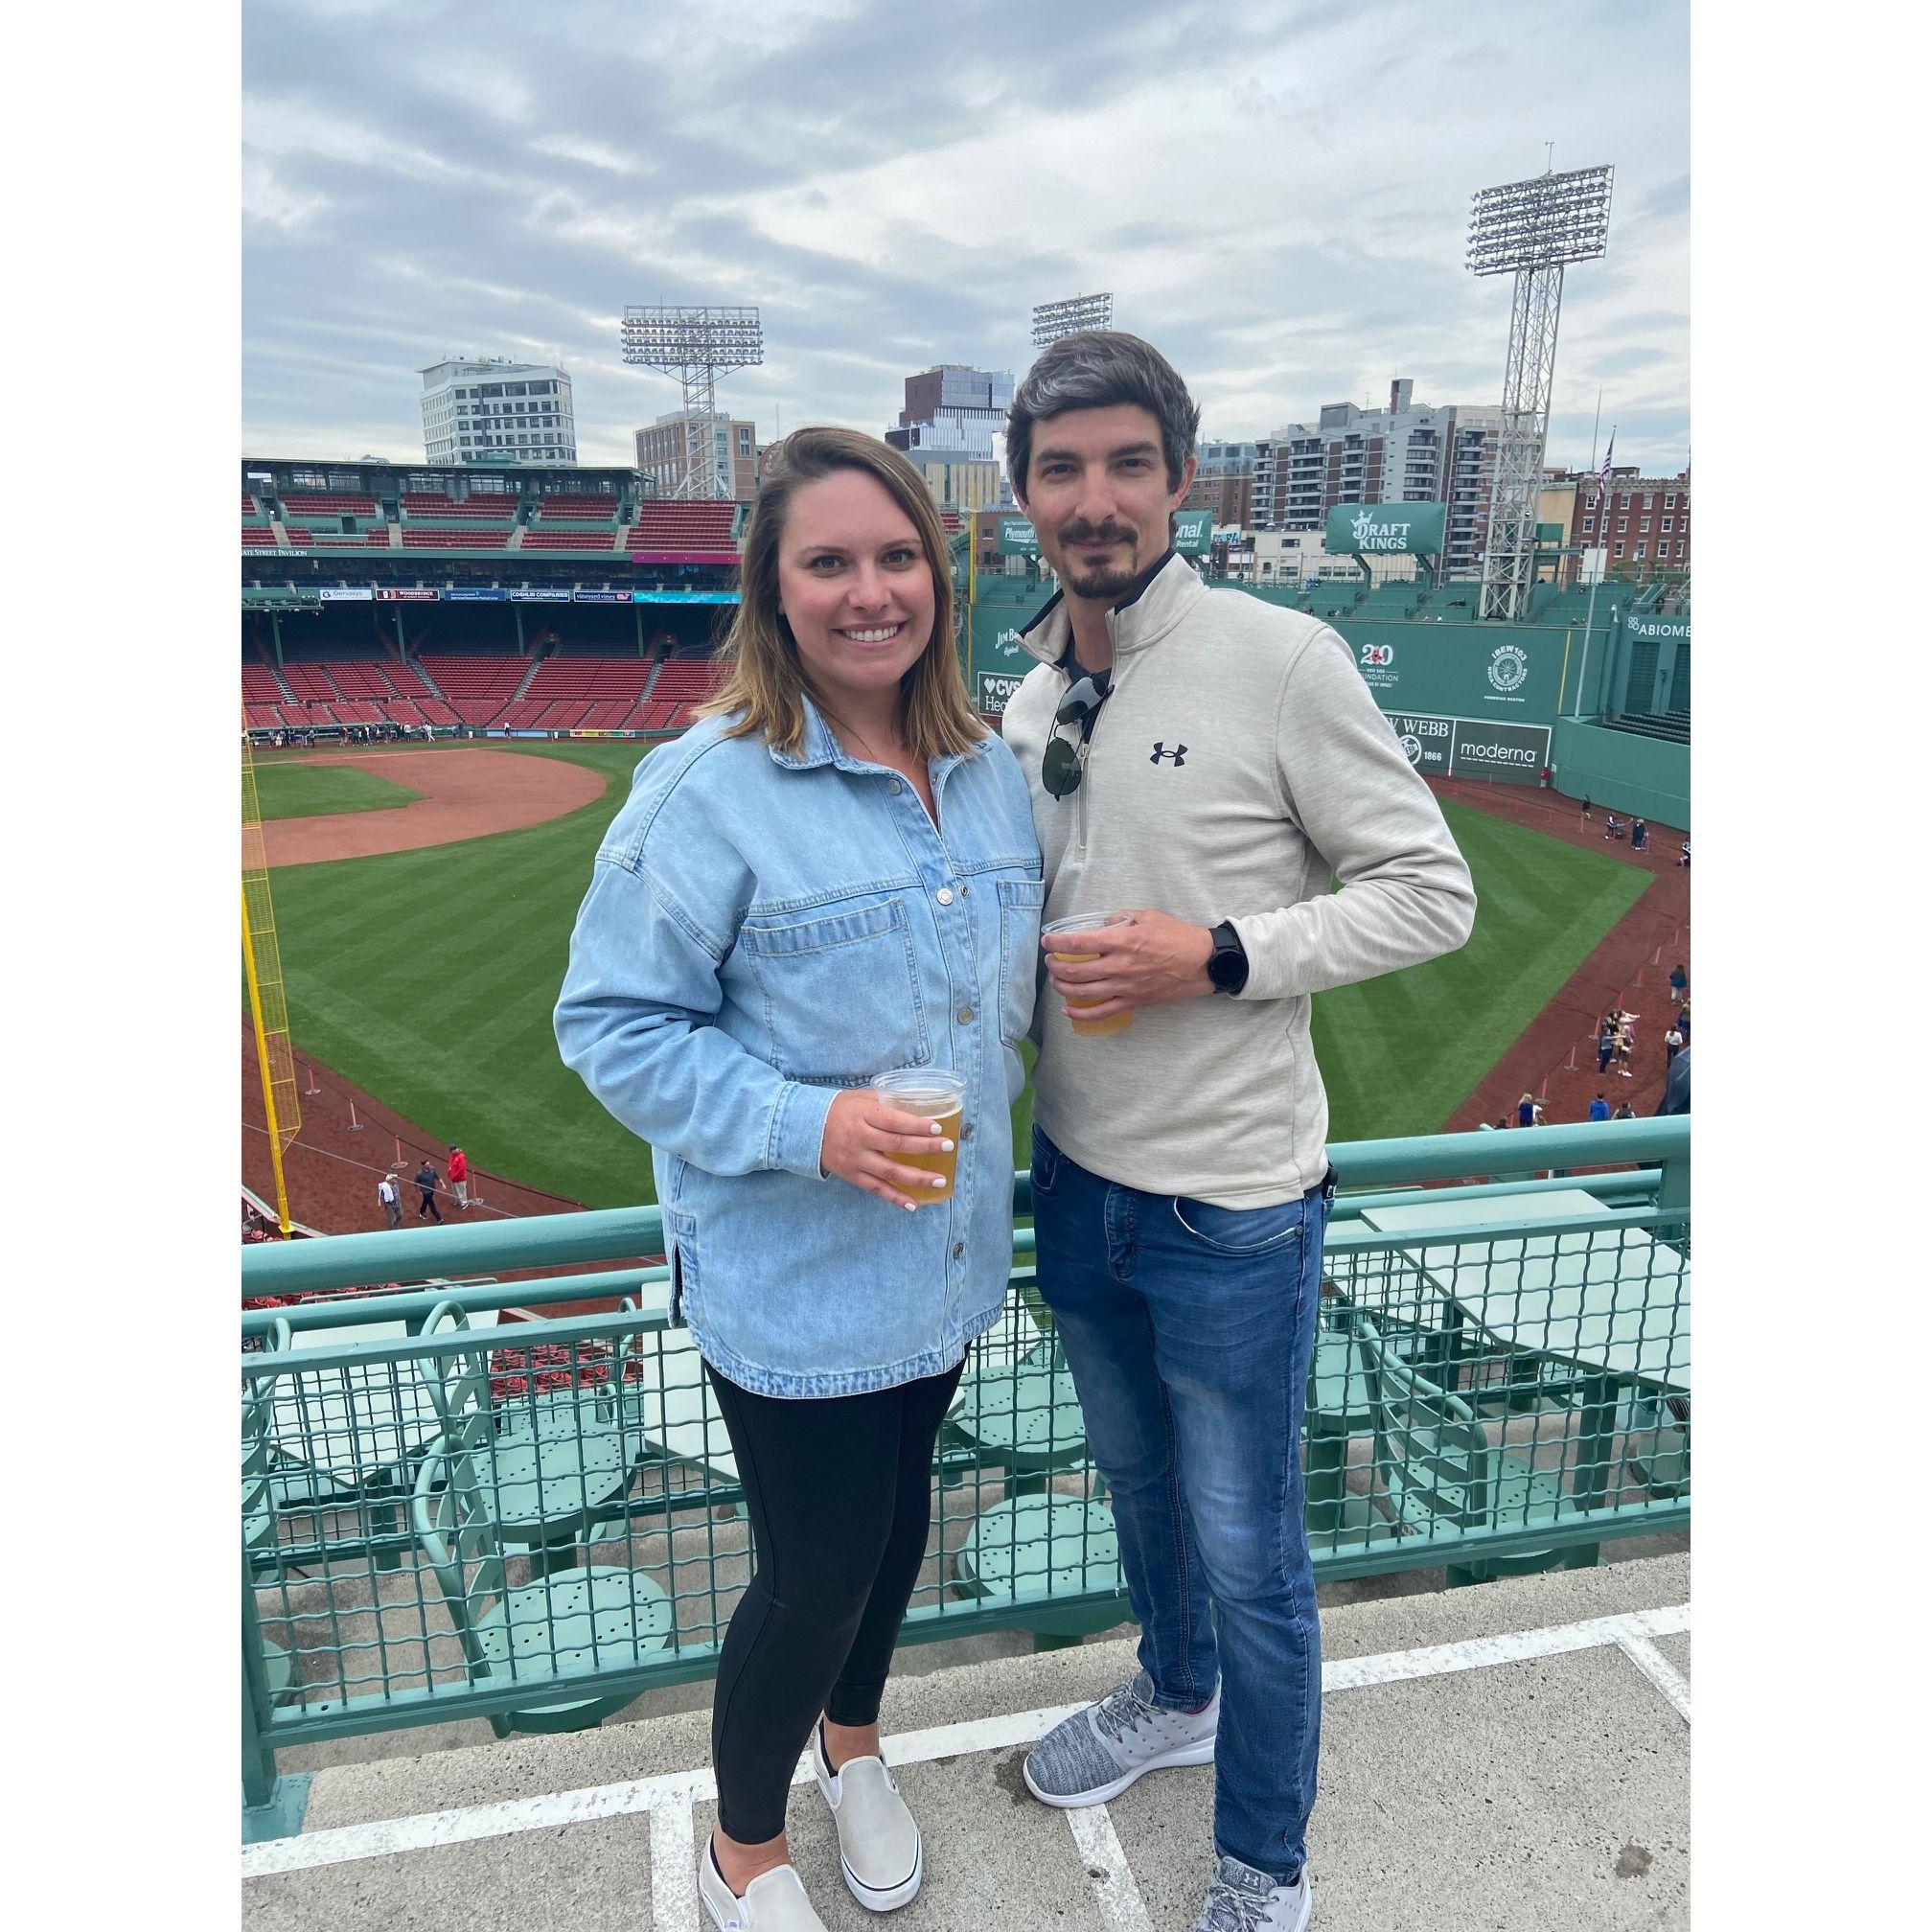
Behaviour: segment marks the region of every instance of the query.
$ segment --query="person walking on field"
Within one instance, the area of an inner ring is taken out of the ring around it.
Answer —
[[[1627,1100],[1621,1103],[1613,1113],[1611,1116],[1613,1120],[1630,1119],[1635,1117],[1634,1111]]]
[[[400,1225],[402,1214],[400,1192],[393,1175],[384,1173],[379,1182],[377,1195],[385,1214],[387,1228],[394,1229]]]
[[[1526,1092],[1520,1098],[1516,1111],[1516,1125],[1523,1127],[1529,1127],[1535,1124],[1536,1104],[1532,1094]]]
[[[1672,967],[1668,980],[1673,1007],[1680,1009],[1688,1002],[1688,978],[1684,964],[1680,962]]]
[[[1639,816],[1634,817],[1630,829],[1630,840],[1633,850],[1642,850],[1647,848],[1647,822]]]
[[[1666,1033],[1664,1042],[1667,1055],[1667,1069],[1669,1062],[1674,1059],[1686,1043],[1684,1034],[1674,1024]]]
[[[1617,1070],[1621,1077],[1633,1078],[1630,1065],[1634,1050],[1634,1021],[1637,1016],[1627,1013],[1622,1016],[1617,1040]]]
[[[1469,938],[1476,893],[1435,797],[1406,758],[1341,637],[1313,617],[1207,586],[1175,548],[1173,516],[1195,479],[1199,410],[1177,371],[1148,343],[1117,331],[1081,331],[1044,350],[1014,395],[1005,440],[1012,488],[1061,589],[1020,633],[1034,665],[1007,703],[1003,734],[1027,780],[1045,865],[1047,919],[1129,917],[1045,941],[1047,980],[1038,1005],[1031,1178],[1040,1296],[1053,1314],[1109,1498],[1128,1596],[1141,1631],[1136,1674],[1052,1729],[1023,1761],[1023,1782],[1044,1804],[1074,1809],[1107,1802],[1148,1771],[1214,1762],[1213,1865],[1196,1932],[1302,1932],[1312,1911],[1305,1835],[1317,1790],[1322,1669],[1300,1440],[1335,1178],[1324,1154],[1327,1104],[1309,1036],[1310,997],[1454,952]],[[1003,1928],[1034,1915],[996,1912],[971,1921]]]
[[[1588,1112],[1588,1118],[1591,1122],[1607,1121],[1611,1116],[1611,1111],[1604,1094],[1600,1090],[1590,1104]]]
[[[459,1146],[451,1146],[447,1166],[447,1175],[459,1208],[467,1210],[469,1205],[469,1170],[466,1157]]]
[[[1618,1029],[1614,1014],[1606,1014],[1599,1030],[1598,1040],[1598,1070],[1600,1076],[1608,1070],[1617,1049]]]
[[[426,1154],[414,1178],[420,1193],[418,1214],[419,1221],[426,1215],[439,1223],[443,1220],[436,1199],[438,1172]]]

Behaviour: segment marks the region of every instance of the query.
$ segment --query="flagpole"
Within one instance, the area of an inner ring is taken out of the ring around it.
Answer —
[[[1587,673],[1596,598],[1602,572],[1600,565],[1592,580],[1586,614],[1585,637],[1576,698],[1576,710],[1571,715],[1579,719],[1583,716],[1582,705],[1587,683]],[[1599,515],[1606,494],[1602,477],[1598,474],[1596,499]],[[1593,472],[1596,465],[1596,431],[1593,427]],[[1607,558],[1608,544],[1602,543],[1598,546]],[[1598,412],[1600,426],[1600,404],[1601,391],[1599,387]],[[1612,446],[1614,449],[1615,428],[1613,425]],[[1601,538],[1604,533],[1599,529],[1597,534]]]

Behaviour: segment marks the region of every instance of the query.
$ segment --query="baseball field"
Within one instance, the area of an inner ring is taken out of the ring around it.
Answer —
[[[491,757],[549,759],[586,768],[608,780],[601,797],[544,822],[411,850],[277,867],[272,883],[293,1034],[299,1047],[436,1138],[463,1144],[475,1165],[594,1208],[654,1199],[648,1154],[600,1108],[559,1060],[550,1024],[574,918],[602,832],[622,803],[639,753],[633,743],[576,742],[492,748]],[[1649,877],[1627,863],[1450,801],[1443,808],[1474,874],[1481,906],[1472,940],[1455,955],[1388,978],[1316,998],[1316,1045],[1331,1097],[1331,1140],[1435,1132],[1643,893]],[[314,766],[264,763],[257,773],[264,818],[383,809],[417,795],[348,765]]]

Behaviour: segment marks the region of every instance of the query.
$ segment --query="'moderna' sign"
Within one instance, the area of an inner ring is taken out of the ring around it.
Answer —
[[[1373,505],[1338,505],[1329,511],[1323,545],[1330,556],[1362,555],[1439,555],[1443,548],[1446,524],[1445,503],[1408,502]]]

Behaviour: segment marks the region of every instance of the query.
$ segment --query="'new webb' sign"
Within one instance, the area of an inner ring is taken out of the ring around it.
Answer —
[[[1442,503],[1408,502],[1373,505],[1339,505],[1329,511],[1323,544],[1329,556],[1366,555],[1439,555],[1445,545],[1446,505]]]

